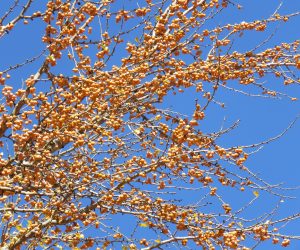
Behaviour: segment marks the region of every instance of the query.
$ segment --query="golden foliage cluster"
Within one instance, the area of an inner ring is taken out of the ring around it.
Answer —
[[[217,92],[226,87],[237,92],[232,83],[237,82],[241,89],[248,85],[261,90],[261,96],[276,96],[282,94],[259,83],[262,78],[274,76],[286,85],[299,84],[296,72],[300,67],[299,40],[263,49],[264,43],[245,52],[233,51],[234,41],[247,32],[267,32],[268,27],[275,23],[287,23],[299,14],[280,15],[277,11],[268,18],[249,22],[229,23],[212,27],[210,23],[216,16],[242,7],[229,0],[192,0],[134,1],[104,0],[100,1],[62,0],[42,1],[38,4],[41,10],[36,12],[35,1],[29,0],[10,7],[0,20],[0,37],[14,36],[19,28],[26,29],[38,22],[45,31],[37,36],[45,48],[42,54],[0,72],[0,80],[2,95],[0,107],[0,145],[4,153],[0,157],[0,175],[1,249],[68,249],[161,249],[170,244],[208,249],[247,249],[248,243],[270,240],[287,247],[294,236],[280,234],[276,226],[300,217],[296,215],[278,221],[260,217],[252,221],[244,218],[241,212],[259,198],[259,192],[268,191],[273,194],[272,187],[250,171],[245,164],[249,155],[247,147],[237,146],[227,148],[217,143],[220,137],[236,126],[212,133],[205,133],[200,126],[208,114],[207,109]],[[184,92],[188,88],[193,90],[201,100],[196,102],[192,116],[187,118],[175,112],[161,107],[167,96]],[[234,209],[218,191],[231,188],[242,195],[251,189],[252,201],[240,210]],[[31,64],[38,67],[32,74],[24,76],[23,69]],[[15,74],[21,71],[25,80],[22,86],[12,83],[20,81]],[[124,231],[119,228],[120,218],[124,218],[128,226]],[[297,97],[289,97],[293,102]]]

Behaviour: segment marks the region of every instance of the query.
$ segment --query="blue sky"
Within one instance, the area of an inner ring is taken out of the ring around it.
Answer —
[[[276,99],[253,97],[243,95],[224,90],[217,94],[216,99],[221,102],[225,102],[225,109],[220,108],[218,105],[211,105],[207,112],[207,118],[203,123],[203,128],[210,132],[217,130],[224,124],[224,127],[232,125],[235,121],[240,120],[238,128],[232,131],[223,138],[221,142],[228,146],[239,145],[248,145],[257,143],[280,134],[300,113],[299,102],[291,102],[288,98]],[[283,137],[265,146],[249,158],[246,165],[264,179],[273,184],[282,183],[287,187],[299,187],[300,165],[300,120],[294,124],[294,125]],[[277,28],[275,35],[265,46],[273,46],[282,42],[289,42],[299,39],[299,31],[300,17],[290,19],[290,23],[275,25],[265,33],[246,32],[239,42],[236,48],[237,51],[244,51],[258,44],[266,38],[268,32],[271,32]],[[266,0],[262,1],[256,0],[251,1],[234,1],[241,4],[244,8],[230,15],[224,17],[220,22],[230,22],[251,21],[261,18],[270,16],[276,9],[281,1]],[[183,95],[169,98],[169,103],[175,109],[183,113],[192,113],[192,108],[196,97],[192,90],[187,90]],[[284,216],[298,212],[300,207],[300,189],[289,192],[288,194],[297,198],[282,203],[277,215],[278,217]],[[279,201],[267,195],[261,195],[253,207],[249,212],[250,215],[259,214]],[[272,87],[296,97],[300,98],[299,86],[283,86],[282,82],[278,79],[268,78],[268,86]],[[284,14],[295,12],[300,10],[300,3],[297,1],[282,1],[282,6],[279,13]],[[300,227],[299,220],[290,224],[283,230],[295,235],[300,235]],[[237,194],[237,196],[227,198],[236,205],[241,204],[239,201],[244,200],[243,194]],[[260,250],[269,249],[281,249],[271,244],[265,243],[255,248]],[[293,242],[289,249],[300,249],[300,242]],[[252,87],[248,88],[239,88],[242,90],[255,91]],[[214,24],[219,24],[216,19]],[[226,196],[226,190],[223,195]]]
[[[239,126],[221,139],[219,143],[224,146],[247,145],[256,143],[278,135],[300,114],[299,101],[293,102],[288,98],[277,99],[253,97],[235,93],[224,89],[217,93],[216,100],[225,103],[225,109],[213,104],[208,107],[205,121],[200,126],[205,132],[212,132],[218,130],[221,126],[230,127],[235,121],[240,120]],[[253,172],[259,173],[259,176],[273,184],[282,183],[287,187],[293,187],[300,186],[299,180],[300,174],[300,121],[298,121],[283,137],[265,146],[256,153],[250,156],[247,165]],[[0,64],[0,71],[7,69],[10,65],[14,65],[39,54],[44,47],[40,39],[45,26],[40,22],[32,22],[29,26],[18,25],[14,33],[0,40],[0,49],[1,53]],[[266,33],[257,33],[253,32],[245,33],[235,45],[237,51],[244,52],[263,41],[270,34],[276,30],[274,36],[265,46],[273,46],[282,42],[290,42],[299,38],[299,32],[300,16],[292,18],[289,22],[271,26]],[[216,18],[211,21],[212,26],[221,25],[225,23],[237,23],[243,21],[251,21],[269,16],[274,12],[281,2],[276,0],[246,0],[237,2],[244,7],[238,11],[227,12],[220,18]],[[183,94],[167,97],[163,105],[181,113],[192,116],[195,100],[199,98],[193,90],[186,90]],[[288,192],[288,194],[297,198],[290,200],[285,200],[281,205],[277,215],[278,218],[292,214],[300,211],[300,189]],[[272,208],[280,199],[261,193],[254,206],[249,210],[248,215],[253,215],[269,211],[265,208]],[[44,55],[37,62],[29,65],[14,73],[10,83],[16,89],[21,86],[23,81],[37,68]],[[280,80],[272,78],[265,78],[269,86],[300,99],[299,86],[284,86]],[[243,193],[229,193],[224,190],[224,197],[236,208],[253,198],[249,193],[243,197]],[[300,11],[300,1],[283,0],[279,13],[284,14]],[[299,221],[290,223],[283,231],[295,235],[300,235]],[[4,12],[5,8],[11,1],[0,1],[0,16]],[[256,248],[260,250],[267,249],[280,249],[267,243]],[[293,242],[289,249],[300,249],[300,242]],[[66,69],[61,66],[55,68],[55,71],[64,73]],[[135,5],[133,0],[128,2],[120,0],[120,5],[126,4]],[[37,1],[34,6],[37,10],[45,5]],[[250,87],[245,90],[255,93],[257,90]],[[133,42],[136,34],[131,37]],[[123,221],[125,227],[128,221]]]
[[[203,126],[204,131],[211,132],[218,130],[221,126],[228,127],[240,119],[239,127],[220,140],[221,145],[231,146],[236,145],[248,145],[257,143],[280,134],[297,116],[300,111],[298,102],[291,102],[289,98],[277,99],[250,97],[224,90],[219,92],[215,99],[226,104],[224,109],[212,104],[207,111]],[[289,130],[287,134],[278,140],[267,145],[249,158],[247,165],[251,170],[272,184],[281,183],[288,187],[299,187],[300,162],[299,158],[300,138],[300,123],[298,122]],[[297,24],[300,20],[298,16],[289,23],[271,26],[266,33],[245,32],[244,36],[238,41],[235,49],[240,52],[246,51],[260,43],[277,28],[275,35],[265,46],[273,46],[282,42],[290,42],[299,38],[299,34]],[[239,1],[243,8],[228,15],[224,14],[221,18],[212,20],[212,26],[228,22],[237,23],[243,21],[251,21],[270,16],[276,9],[281,1]],[[184,94],[170,97],[164,105],[187,115],[192,115],[194,102],[199,97],[191,90],[186,90]],[[265,194],[261,194],[253,207],[246,213],[250,218],[268,211],[278,202],[278,198],[271,197]],[[281,206],[277,214],[278,218],[298,212],[300,192],[297,190],[288,194],[298,198],[280,203]],[[251,199],[250,195],[233,193],[225,189],[222,193],[227,201],[237,208]],[[267,85],[296,97],[300,97],[298,86],[284,86],[276,78],[263,79],[269,81]],[[279,13],[285,14],[299,10],[300,5],[293,1],[284,1]],[[284,231],[300,236],[299,222],[293,222],[288,225]],[[281,248],[267,243],[260,246],[255,249],[274,249]],[[289,249],[299,249],[299,242],[294,242]],[[254,88],[239,88],[245,91],[255,92]]]

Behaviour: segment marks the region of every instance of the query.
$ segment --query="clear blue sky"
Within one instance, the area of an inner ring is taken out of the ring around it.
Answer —
[[[225,109],[220,108],[218,105],[211,105],[207,113],[207,118],[204,123],[203,127],[210,132],[215,131],[225,124],[224,126],[230,126],[235,120],[240,120],[240,124],[238,128],[226,135],[222,143],[229,146],[241,144],[242,145],[249,145],[275,136],[281,133],[300,113],[300,107],[299,102],[291,102],[288,98],[276,99],[268,99],[255,97],[251,97],[224,90],[218,93],[216,99],[221,102],[225,103]],[[300,119],[283,137],[267,145],[250,157],[246,164],[253,172],[260,173],[260,177],[273,184],[282,183],[287,187],[296,187],[300,185],[299,179],[300,173]],[[275,11],[281,1],[268,0],[256,0],[248,1],[234,1],[243,5],[243,9],[227,16],[221,20],[214,20],[216,24],[230,22],[250,21],[269,16]],[[299,39],[299,30],[300,18],[296,17],[288,23],[273,27],[267,31],[272,32],[277,28],[275,35],[265,46],[273,46],[282,42],[289,42]],[[168,101],[173,108],[183,113],[193,113],[191,108],[194,105],[195,95],[192,91],[187,91],[181,96],[173,97]],[[297,198],[292,200],[288,200],[281,204],[277,217],[285,216],[299,212],[300,204],[300,189],[287,193]],[[246,51],[264,40],[269,35],[250,32],[244,34],[235,50],[240,51]],[[279,200],[262,194],[249,212],[252,216],[266,211]],[[284,86],[279,79],[263,79],[268,81],[268,86],[299,98],[300,96],[299,86]],[[283,3],[279,13],[284,14],[295,12],[300,10],[300,1],[282,1]],[[300,220],[288,224],[283,232],[300,235]],[[236,205],[236,209],[241,203],[239,202],[244,199],[243,194],[238,194],[235,196],[227,197],[229,201]],[[255,248],[260,250],[271,249],[279,249],[281,248],[267,243]],[[300,242],[293,242],[289,249],[300,249]],[[249,90],[255,92],[252,88],[239,88],[242,90]]]
[[[250,97],[240,94],[233,93],[229,91],[223,91],[217,95],[217,100],[225,103],[225,111],[216,105],[211,105],[207,115],[207,119],[204,126],[210,132],[214,131],[221,127],[225,118],[225,127],[230,125],[237,120],[241,121],[239,127],[228,134],[224,140],[224,144],[229,146],[241,144],[244,145],[253,144],[277,135],[281,133],[300,113],[300,107],[299,102],[292,102],[287,98],[279,99],[269,99]],[[258,152],[251,156],[247,163],[248,167],[270,183],[283,183],[288,187],[295,187],[300,185],[299,179],[300,173],[300,119],[283,137],[265,146]],[[221,20],[215,20],[216,24],[219,22],[229,22],[250,21],[269,16],[275,11],[281,1],[267,0],[256,0],[246,1],[235,1],[243,6],[242,10],[236,12]],[[272,32],[277,28],[275,35],[266,46],[273,46],[282,42],[289,42],[299,39],[299,30],[300,18],[298,17],[291,20],[290,23],[282,24],[267,31]],[[286,201],[282,203],[277,217],[284,216],[299,212],[300,204],[300,190],[296,190],[288,193],[296,199]],[[188,113],[194,103],[195,96],[192,91],[188,91],[176,99],[170,98],[170,105],[184,113]],[[239,46],[235,49],[238,51],[245,51],[263,41],[268,36],[265,34],[258,34],[254,32],[250,32],[242,37]],[[262,212],[267,212],[266,208],[269,207],[278,201],[268,196],[261,195],[249,213],[258,214]],[[269,79],[268,87],[273,87],[291,95],[300,98],[299,86],[286,86],[282,87],[282,82],[275,79]],[[283,3],[279,13],[284,14],[295,12],[300,10],[300,1],[282,1]],[[284,231],[300,236],[300,222],[299,220],[288,225]],[[268,249],[281,249],[271,244],[263,244],[255,249],[261,250]],[[237,208],[242,198],[243,194],[232,197],[228,197],[228,201],[236,202]],[[293,242],[289,249],[300,249],[300,242]]]
[[[218,101],[226,103],[224,110],[217,105],[211,104],[206,114],[207,118],[201,126],[205,132],[214,132],[222,126],[227,127],[231,126],[236,120],[240,120],[240,125],[218,142],[225,146],[245,145],[257,143],[280,134],[295,118],[300,112],[299,102],[291,102],[289,98],[276,99],[251,97],[231,92],[227,90],[221,90],[216,97]],[[293,187],[300,186],[300,119],[285,135],[278,140],[266,145],[260,150],[249,158],[247,165],[253,172],[260,173],[260,177],[273,184],[282,183],[287,187]],[[18,26],[13,34],[0,40],[0,71],[4,70],[11,65],[14,65],[39,54],[44,47],[40,39],[45,26],[38,22],[34,22],[26,27],[22,25]],[[299,34],[300,17],[295,17],[286,23],[282,23],[278,26],[274,25],[264,33],[259,34],[252,32],[246,33],[236,44],[235,50],[246,51],[263,41],[267,36],[277,29],[276,33],[266,46],[273,46],[282,42],[290,42],[300,38]],[[243,7],[241,11],[236,10],[213,20],[212,25],[221,25],[228,22],[235,23],[243,21],[250,21],[270,16],[282,1],[275,0],[237,0]],[[163,105],[184,114],[191,116],[194,107],[195,99],[199,98],[191,89],[181,95],[169,96]],[[247,214],[252,216],[266,212],[276,204],[280,199],[261,193],[258,199]],[[287,192],[296,199],[283,201],[276,217],[278,218],[292,214],[300,211],[300,190]],[[17,89],[28,76],[35,72],[41,60],[25,67],[14,74],[10,83]],[[269,86],[300,99],[300,91],[299,86],[283,86],[279,79],[266,78]],[[224,198],[236,208],[253,198],[248,192],[243,198],[243,193],[232,193],[224,192]],[[300,11],[300,1],[283,0],[279,13],[284,14]],[[281,231],[300,236],[300,221],[291,223]],[[2,14],[11,1],[0,0],[0,16]],[[267,243],[255,248],[259,250],[270,249],[280,249]],[[289,249],[295,250],[300,248],[300,242],[293,242]],[[127,4],[135,4],[134,0],[125,0],[120,2],[122,6]],[[45,4],[37,0],[34,7],[38,9]],[[66,68],[56,67],[55,71],[64,73]],[[120,225],[125,227],[129,221],[123,221]],[[255,92],[255,89],[247,88],[246,91]],[[132,42],[136,39],[133,34]]]

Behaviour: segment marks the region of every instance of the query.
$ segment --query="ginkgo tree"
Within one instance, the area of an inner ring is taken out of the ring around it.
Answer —
[[[275,24],[287,25],[300,14],[297,10],[281,15],[280,6],[271,14],[262,19],[230,23],[225,17],[242,8],[238,0],[142,0],[132,1],[110,0],[93,1],[83,0],[53,0],[49,1],[13,0],[0,3],[0,43],[24,30],[32,36],[33,42],[42,44],[40,53],[24,60],[22,54],[15,65],[0,69],[1,98],[0,109],[0,177],[1,249],[185,249],[250,249],[264,241],[287,247],[292,239],[300,239],[297,235],[281,233],[281,229],[289,222],[299,218],[300,214],[290,214],[276,218],[276,207],[255,219],[246,212],[264,192],[277,197],[284,197],[281,189],[256,175],[246,160],[258,147],[281,137],[294,123],[278,136],[252,145],[239,145],[225,146],[220,139],[233,133],[237,122],[221,130],[206,132],[201,126],[210,115],[210,105],[218,105],[221,113],[225,104],[214,97],[228,90],[251,97],[251,90],[261,97],[282,97],[297,102],[297,98],[266,84],[270,78],[284,85],[299,85],[299,71],[300,65],[299,40],[266,46],[274,34],[267,29]],[[193,91],[196,101],[188,116],[168,107],[166,99],[181,95],[184,90]],[[266,34],[265,39],[245,51],[237,45],[245,33]],[[223,194],[232,190],[238,196],[248,197],[248,202],[236,209],[232,207],[230,199]],[[223,18],[223,22],[214,22],[219,18]],[[22,48],[22,38],[19,43]]]

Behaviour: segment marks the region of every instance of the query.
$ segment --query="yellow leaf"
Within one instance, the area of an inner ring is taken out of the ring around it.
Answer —
[[[163,117],[161,115],[157,115],[154,119],[157,121],[161,119]]]
[[[32,225],[32,221],[30,220],[28,221],[27,222],[27,227],[30,227]],[[50,216],[49,215],[49,217],[50,217]]]
[[[160,243],[161,241],[162,240],[158,239],[154,241],[157,243]]]
[[[257,198],[259,196],[259,192],[257,191],[253,191],[253,193]]]
[[[146,223],[140,223],[140,227],[148,227],[148,224]]]
[[[134,133],[138,135],[141,133],[140,129],[136,129],[135,131],[134,129]]]
[[[84,235],[81,233],[77,233],[75,234],[77,238],[82,239],[84,238]]]
[[[135,39],[136,42],[139,42],[139,38],[137,36]]]
[[[16,229],[19,231],[23,228],[23,227],[19,225],[15,227],[17,228]]]

